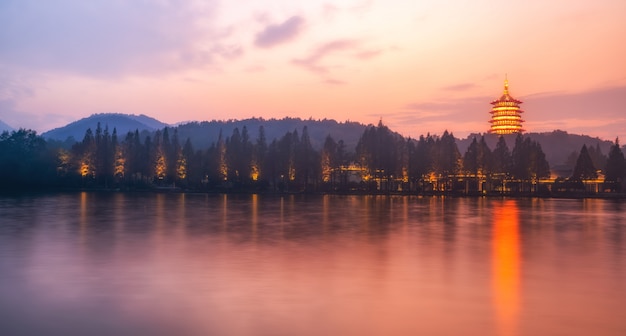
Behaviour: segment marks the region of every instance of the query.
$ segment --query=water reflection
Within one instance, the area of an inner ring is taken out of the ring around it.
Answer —
[[[253,239],[255,242],[257,238],[258,222],[258,211],[259,203],[258,196],[259,195],[255,194],[251,196],[252,198],[251,204],[252,208],[251,213],[251,222]]]
[[[0,320],[2,335],[340,335],[626,335],[623,314],[626,309],[626,204],[605,201],[462,198],[441,197],[268,195],[122,194],[77,193],[8,199],[0,197]]]
[[[518,208],[516,200],[508,200],[494,204],[493,215],[493,240],[492,265],[493,287],[498,327],[501,335],[515,335],[519,316],[520,304],[520,249]]]

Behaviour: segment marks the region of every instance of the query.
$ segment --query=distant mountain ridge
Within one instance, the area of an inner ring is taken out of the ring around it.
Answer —
[[[297,131],[301,137],[305,125],[313,147],[320,150],[328,134],[336,141],[343,140],[347,148],[353,150],[367,125],[356,122],[339,122],[327,119],[320,120],[293,118],[273,119],[251,118],[240,120],[191,122],[177,126],[178,136],[181,142],[189,138],[195,148],[207,148],[213,143],[217,142],[220,132],[224,138],[231,136],[236,127],[241,133],[245,127],[252,142],[256,142],[259,135],[259,128],[263,126],[266,139],[269,145],[274,139],[279,139],[287,133]]]
[[[0,119],[0,133],[4,132],[5,131],[10,131],[16,130],[10,126],[2,121]]]
[[[588,147],[594,147],[598,146],[603,154],[607,156],[613,142],[595,137],[584,135],[570,134],[561,130],[556,130],[551,132],[535,133],[524,133],[523,135],[541,144],[543,150],[549,163],[552,168],[565,164],[569,156],[574,152],[578,153],[584,144]],[[475,136],[479,140],[483,135],[488,146],[493,150],[500,135],[487,133],[483,134],[478,133],[476,134],[470,134],[466,139],[457,139],[457,145],[462,155],[466,151]],[[516,134],[504,135],[508,147],[512,152],[515,142]],[[595,167],[600,169],[605,167]]]
[[[115,128],[121,140],[128,133],[137,130],[145,136],[165,127],[170,127],[170,137],[176,129],[181,145],[189,138],[195,149],[205,149],[217,142],[220,132],[224,139],[231,136],[236,127],[241,135],[245,126],[251,143],[257,141],[259,134],[259,127],[263,126],[267,143],[271,143],[275,139],[279,139],[287,133],[296,131],[301,136],[305,125],[313,147],[318,150],[322,148],[326,137],[330,135],[336,141],[343,141],[348,151],[354,151],[357,144],[364,131],[367,127],[372,126],[350,121],[340,122],[330,119],[317,120],[311,119],[290,118],[274,119],[252,118],[239,120],[188,122],[172,126],[145,115],[131,115],[116,113],[100,113],[79,120],[62,127],[43,133],[43,138],[65,141],[71,136],[75,141],[82,141],[86,130],[90,127],[94,132],[99,121],[102,128],[108,127],[110,133]],[[556,130],[551,132],[537,133],[524,133],[524,136],[540,143],[551,168],[565,164],[572,153],[578,153],[583,145],[600,148],[602,154],[607,155],[613,142],[585,135],[570,134],[561,130]],[[475,133],[461,139],[457,138],[456,142],[462,156],[475,136],[478,140],[483,135],[489,147],[493,150],[500,135]],[[513,150],[516,134],[504,136],[510,151]]]
[[[65,126],[42,133],[43,138],[61,141],[65,141],[69,138],[73,138],[76,141],[81,141],[85,134],[86,130],[91,128],[94,132],[99,122],[103,129],[108,126],[109,132],[113,132],[113,128],[117,130],[118,135],[123,135],[130,131],[154,131],[168,126],[168,125],[154,118],[144,115],[132,115],[117,113],[99,113],[73,122]]]

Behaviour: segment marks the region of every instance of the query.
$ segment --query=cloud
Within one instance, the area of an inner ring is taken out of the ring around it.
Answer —
[[[527,122],[529,131],[533,131],[530,126],[535,125],[543,130],[551,128],[558,122],[562,128],[570,132],[579,132],[592,130],[594,136],[599,136],[605,139],[611,139],[618,135],[623,136],[626,129],[626,120],[623,112],[626,105],[626,86],[613,86],[575,93],[564,93],[560,92],[552,93],[533,94],[520,98],[525,103],[521,106],[525,112],[523,117]]]
[[[362,60],[366,60],[374,58],[382,54],[382,50],[362,50],[364,51],[360,51],[355,54],[354,57]]]
[[[410,103],[404,106],[405,111],[424,113],[438,113],[473,109],[477,107],[483,106],[482,110],[489,110],[490,106],[489,103],[492,99],[491,97],[483,96],[478,97],[447,99],[438,99],[424,102]]]
[[[325,19],[329,21],[334,19],[337,14],[339,13],[341,9],[337,6],[333,4],[325,3],[322,7],[322,15]]]
[[[260,48],[270,48],[280,44],[282,44],[292,40],[300,34],[304,27],[305,21],[301,16],[293,16],[280,24],[275,24],[269,25],[262,31],[257,34],[255,38],[255,45]]]
[[[373,4],[373,0],[367,0],[363,1],[358,1],[354,3],[350,4],[343,4],[343,6],[339,6],[334,4],[325,3],[322,7],[322,17],[328,21],[334,20],[336,17],[344,12],[358,17],[362,16],[371,10]]]
[[[359,42],[355,40],[344,39],[342,40],[336,40],[325,43],[316,48],[304,58],[297,59],[293,59],[292,63],[305,69],[318,74],[324,74],[328,73],[330,66],[321,64],[330,55],[349,50],[351,51],[356,50],[358,51],[359,46]]]
[[[478,86],[474,83],[464,83],[460,84],[443,87],[442,90],[449,91],[464,91],[472,89],[477,87]]]
[[[6,67],[0,67],[0,100],[11,100],[34,96],[34,91],[32,83],[31,85],[32,78],[18,73]]]
[[[47,130],[50,125],[61,125],[69,123],[71,120],[71,116],[63,116],[58,114],[50,113],[41,114],[39,113],[30,113],[20,110],[17,106],[15,99],[0,99],[0,120],[11,126],[14,129],[22,128],[33,129],[40,133]]]
[[[323,81],[325,84],[334,85],[342,85],[347,84],[343,81],[334,79],[327,79]]]
[[[223,32],[207,23],[216,17],[216,1],[207,1],[200,4],[190,2],[150,1],[119,1],[97,0],[90,1],[62,0],[51,1],[21,0],[4,3],[0,8],[0,21],[4,23],[0,33],[0,63],[6,66],[49,72],[62,72],[94,77],[106,77],[164,72],[182,68],[203,66],[219,59],[233,57],[226,49],[238,48],[224,41]]]

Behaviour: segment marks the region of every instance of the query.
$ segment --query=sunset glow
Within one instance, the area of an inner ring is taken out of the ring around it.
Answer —
[[[364,0],[296,3],[283,0],[232,2],[214,0],[181,2],[89,1],[64,0],[51,2],[26,0],[6,3],[0,7],[3,28],[0,34],[0,119],[15,128],[24,127],[43,132],[94,113],[111,112],[145,114],[170,124],[193,120],[298,117],[302,118],[348,120],[374,125],[381,117],[386,125],[404,135],[415,137],[428,132],[440,134],[446,129],[458,136],[489,130],[489,102],[500,93],[505,72],[515,89],[515,97],[525,102],[524,128],[531,132],[562,130],[610,139],[625,137],[626,75],[626,20],[626,2],[621,0],[496,2],[455,0],[432,2],[380,1]]]

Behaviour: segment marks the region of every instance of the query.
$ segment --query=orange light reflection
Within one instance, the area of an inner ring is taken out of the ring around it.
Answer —
[[[519,225],[517,203],[513,200],[507,200],[494,208],[493,239],[492,261],[493,269],[493,291],[499,335],[513,335],[517,334],[520,300],[520,258]]]

